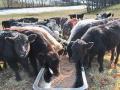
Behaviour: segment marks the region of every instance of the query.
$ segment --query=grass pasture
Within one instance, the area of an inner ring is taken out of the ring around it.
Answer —
[[[119,62],[116,69],[112,69],[108,68],[110,58],[111,54],[109,53],[107,53],[104,59],[104,70],[106,70],[102,73],[99,73],[98,70],[98,64],[95,59],[94,61],[96,61],[92,63],[92,68],[87,73],[89,88],[88,90],[120,90],[120,75],[117,76],[115,75],[120,73],[120,61]],[[0,15],[0,24],[1,22],[1,21],[13,18],[16,19],[16,18],[31,17],[36,17],[40,19],[44,19],[52,17],[60,16],[63,17],[61,16],[66,16],[67,18],[67,15],[75,13],[79,13],[86,12],[86,10],[81,10],[83,11],[77,10],[69,10],[67,11],[62,11],[46,13],[36,14],[21,14],[5,15]],[[120,18],[120,4],[116,5],[102,9],[94,11],[94,12],[87,13],[85,14],[85,18],[95,18],[95,15],[100,12],[103,11],[111,12],[114,13],[114,17],[119,18]],[[0,85],[0,90],[5,90],[2,88],[1,87],[4,87],[8,85],[4,83],[1,84],[1,82]],[[13,86],[18,87],[19,84],[17,83],[13,83],[16,84],[12,86],[12,83],[11,86],[9,84],[8,87],[12,87],[11,88],[10,90],[13,89]],[[0,75],[0,82],[6,78],[2,79]],[[22,82],[20,82],[21,87],[23,82],[23,80]],[[20,90],[22,89],[20,88],[16,88],[19,90]],[[27,90],[25,88],[21,88],[23,89]],[[6,76],[9,77],[11,76]],[[9,78],[12,79],[14,78]],[[28,81],[27,83],[29,84]],[[120,58],[118,59],[120,60]],[[8,81],[10,81],[9,79]],[[30,84],[31,86],[31,83]]]

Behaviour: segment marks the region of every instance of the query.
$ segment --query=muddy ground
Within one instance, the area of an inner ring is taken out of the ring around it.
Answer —
[[[108,59],[110,55],[107,55],[104,62],[104,70],[106,70],[102,73],[99,73],[98,70],[98,64],[95,59],[93,63],[92,62],[92,67],[91,69],[87,71],[86,76],[87,74],[87,79],[89,86],[89,90],[118,90],[114,88],[120,87],[118,86],[120,85],[115,83],[117,82],[120,83],[119,76],[116,78],[113,77],[114,74],[119,72],[120,68],[119,69],[119,64],[117,68],[118,69],[108,69],[108,62],[110,61],[106,60],[106,58]],[[26,73],[22,70],[20,70],[20,74],[21,74],[23,80],[18,82],[16,80],[15,82],[15,77],[12,70],[9,67],[8,69],[1,72],[0,73],[0,90],[32,90],[32,85],[34,81],[34,79],[29,78]],[[62,88],[71,88],[75,80],[75,71],[74,64],[69,63],[68,61],[68,57],[64,56],[62,58],[61,56],[60,67],[61,74],[56,78],[52,81],[52,87],[60,88],[64,87]]]

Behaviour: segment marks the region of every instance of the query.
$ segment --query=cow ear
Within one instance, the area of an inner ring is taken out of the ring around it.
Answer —
[[[94,43],[95,42],[89,42],[85,44],[85,46],[87,49],[91,49],[93,47]]]
[[[108,12],[107,17],[109,17],[113,14],[109,13]]]
[[[37,35],[36,34],[32,34],[28,36],[28,38],[29,42],[33,43],[37,37]]]

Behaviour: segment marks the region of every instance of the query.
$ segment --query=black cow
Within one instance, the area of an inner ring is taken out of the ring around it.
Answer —
[[[1,50],[0,54],[0,58],[6,62],[8,63],[8,64],[12,69],[15,72],[16,80],[21,80],[21,78],[18,71],[18,64],[17,64],[18,62],[22,64],[21,65],[25,68],[28,73],[30,73],[28,65],[28,60],[26,58],[29,52],[30,48],[30,42],[33,42],[36,36],[37,35],[30,34],[32,35],[27,36],[23,34],[13,31],[9,31],[5,30],[6,31],[0,31],[0,52]]]
[[[12,19],[4,21],[2,21],[2,25],[3,29],[8,28],[9,28],[13,25],[16,25],[16,20]]]
[[[37,36],[36,40],[32,43],[31,44],[30,52],[28,56],[30,60],[32,66],[34,70],[35,76],[38,74],[38,68],[43,67],[47,68],[46,69],[45,75],[44,78],[46,82],[50,82],[51,80],[51,78],[54,74],[56,77],[59,73],[58,66],[59,68],[59,59],[57,53],[53,52],[55,51],[51,49],[51,45],[49,45],[47,41],[44,39],[44,35],[38,31],[34,30],[32,31],[24,30],[20,32],[23,33],[29,36],[29,35],[34,34],[38,35]],[[39,63],[40,67],[37,66],[37,60]],[[51,73],[49,69],[51,69],[53,72],[53,74]]]
[[[71,30],[71,34],[68,40],[67,50],[69,57],[69,61],[71,59],[72,55],[71,47],[74,40],[75,42],[76,39],[80,39],[85,32],[91,27],[96,26],[102,24],[107,23],[107,20],[97,20],[91,19],[87,19],[85,20],[79,21],[77,25]]]
[[[89,67],[91,66],[91,62],[94,56],[97,55],[97,59],[100,66],[99,68],[99,72],[102,72],[103,70],[103,59],[106,51],[109,50],[110,50],[116,46],[118,46],[120,42],[120,20],[116,20],[114,21],[113,21],[104,25],[96,26],[89,29],[81,38],[82,39],[77,39],[73,44],[71,48],[72,48],[72,60],[74,60],[79,67],[84,66],[84,62],[86,62],[86,58],[85,60],[86,54],[89,58],[88,63]],[[80,72],[81,72],[76,66],[77,73],[77,77],[75,85],[75,87],[77,87],[81,85],[81,83],[79,81],[82,79],[79,76]]]
[[[97,18],[95,19],[105,19],[110,17],[111,15],[113,17],[115,15],[109,12],[107,13],[108,12],[103,12],[98,14],[97,13]]]
[[[32,18],[26,18],[16,19],[12,19],[4,21],[2,21],[2,25],[3,29],[8,28],[10,28],[12,26],[24,26],[33,25],[37,25],[38,19],[39,18],[35,18],[31,17]],[[30,25],[30,23],[31,23],[31,24]]]
[[[83,20],[84,14],[84,13],[80,14],[77,14],[77,19],[79,19]]]
[[[19,22],[29,23],[33,23],[38,22],[38,18],[31,17],[29,18],[23,18],[16,20]]]

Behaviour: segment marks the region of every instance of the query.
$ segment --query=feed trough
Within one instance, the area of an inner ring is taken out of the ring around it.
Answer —
[[[45,80],[43,79],[45,68],[41,68],[41,69],[35,80],[35,81],[33,85],[33,90],[40,90],[42,88],[52,88],[51,85],[51,83],[47,83],[43,81]],[[83,86],[79,87],[79,90],[84,90],[88,88],[88,85],[85,73],[84,68],[83,66],[82,68],[82,74],[83,82]],[[62,88],[62,87],[61,86],[61,88]],[[64,87],[63,86],[63,88],[64,88]]]

